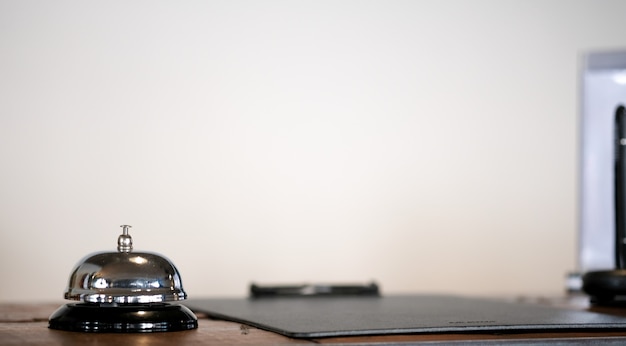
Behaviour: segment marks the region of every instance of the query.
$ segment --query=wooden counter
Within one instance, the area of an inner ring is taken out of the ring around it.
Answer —
[[[118,334],[69,332],[48,329],[48,318],[54,310],[66,302],[42,304],[0,304],[0,345],[136,345],[182,345],[186,344],[199,345],[276,345],[285,344],[294,345],[350,343],[382,343],[387,342],[398,343],[409,342],[413,343],[422,341],[432,343],[466,340],[532,340],[542,343],[553,341],[602,341],[626,344],[626,331],[620,332],[589,332],[494,334],[428,334],[304,339],[295,339],[237,323],[209,319],[199,314],[199,326],[196,330],[177,332],[140,334]],[[559,298],[515,299],[524,303],[554,306],[567,309],[587,310],[604,313],[626,316],[626,308],[590,308],[586,297],[578,296]]]

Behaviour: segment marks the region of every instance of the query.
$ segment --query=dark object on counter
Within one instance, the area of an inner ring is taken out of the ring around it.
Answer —
[[[561,308],[533,305],[526,303],[512,303],[488,299],[442,295],[391,295],[387,296],[342,296],[273,298],[253,299],[248,298],[212,299],[193,299],[186,303],[193,311],[206,313],[211,318],[236,322],[279,333],[289,337],[306,338],[381,335],[394,335],[418,333],[473,333],[490,334],[499,333],[605,331],[626,331],[626,317],[615,316],[585,311],[568,310]]]
[[[337,285],[315,284],[290,285],[270,286],[265,286],[254,284],[250,285],[250,298],[277,297],[306,297],[329,296],[380,296],[378,284],[372,283],[365,285]]]

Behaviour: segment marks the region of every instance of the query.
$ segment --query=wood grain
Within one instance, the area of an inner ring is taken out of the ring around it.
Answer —
[[[604,331],[545,333],[494,334],[425,334],[320,338],[308,340],[290,338],[250,326],[245,326],[238,323],[208,319],[203,315],[198,315],[199,327],[195,330],[178,332],[134,334],[68,332],[48,329],[48,317],[65,302],[41,304],[0,304],[0,345],[96,345],[100,346],[115,345],[192,345],[279,345],[340,344],[397,343],[422,341],[441,344],[452,341],[487,340],[532,340],[536,342],[543,339],[584,342],[592,343],[600,340],[626,343],[626,331],[620,332],[614,331],[608,332]],[[589,307],[587,297],[571,297],[545,298],[537,299],[533,298],[515,299],[519,302],[579,310],[589,310],[604,313],[626,316],[626,308]]]

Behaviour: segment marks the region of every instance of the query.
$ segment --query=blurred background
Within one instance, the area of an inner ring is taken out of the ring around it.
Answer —
[[[177,264],[189,297],[246,295],[248,283],[363,283],[376,279],[384,293],[431,292],[478,295],[559,294],[564,290],[566,272],[577,269],[577,239],[580,67],[583,53],[626,48],[623,24],[626,1],[486,0],[370,1],[0,1],[0,220],[0,301],[60,301],[73,265],[93,251],[115,251],[120,224],[130,224],[136,250],[160,252]]]

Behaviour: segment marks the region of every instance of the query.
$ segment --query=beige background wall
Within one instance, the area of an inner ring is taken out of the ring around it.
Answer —
[[[579,57],[586,51],[626,48],[623,1],[47,1],[0,1],[0,301],[59,300],[73,265],[91,251],[114,250],[120,224],[131,224],[136,248],[164,253],[179,267],[189,296],[243,296],[250,281],[265,283],[378,281],[385,293],[438,292],[477,294],[556,294],[563,290],[565,272],[576,269]]]

